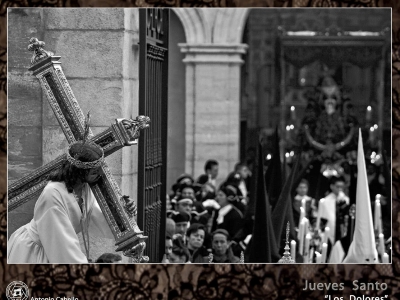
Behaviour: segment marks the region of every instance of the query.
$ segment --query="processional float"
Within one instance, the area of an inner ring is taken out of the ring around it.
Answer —
[[[56,56],[51,52],[43,49],[45,43],[35,38],[30,38],[28,49],[34,52],[29,70],[38,78],[42,89],[45,94],[63,132],[69,144],[83,139],[85,125],[85,117],[61,68],[60,56]],[[126,201],[107,164],[103,162],[101,166],[101,177],[91,188],[114,236],[115,240],[116,251],[122,251],[125,256],[132,258],[133,262],[147,262],[149,258],[142,255],[146,246],[145,242],[147,238],[139,228],[133,215],[126,208]],[[141,130],[149,126],[150,119],[145,116],[139,116],[134,119],[127,119],[119,118],[106,130],[94,136],[91,130],[89,134],[90,140],[103,148],[105,157],[127,146],[136,145]],[[9,186],[8,195],[8,208],[10,212],[28,201],[37,199],[48,182],[47,177],[53,171],[61,167],[68,156],[64,154],[20,179]]]

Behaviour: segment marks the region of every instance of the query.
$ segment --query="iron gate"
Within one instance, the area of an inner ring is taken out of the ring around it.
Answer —
[[[167,105],[168,97],[167,93],[168,77],[168,43],[169,13],[168,9],[156,9],[139,9],[139,20],[140,29],[139,38],[140,46],[139,79],[139,114],[149,116],[151,120],[150,128],[143,132],[139,140],[138,185],[138,224],[148,238],[145,253],[150,258],[150,262],[161,262],[165,249],[165,227],[166,205],[166,170],[167,148]]]

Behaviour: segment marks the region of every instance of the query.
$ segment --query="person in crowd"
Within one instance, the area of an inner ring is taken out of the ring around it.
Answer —
[[[173,244],[171,253],[169,255],[169,262],[172,263],[185,263],[189,261],[190,254],[182,238],[178,237],[179,238],[173,238],[172,243]]]
[[[301,208],[303,204],[303,200],[304,198],[305,216],[309,221],[312,225],[315,221],[317,212],[316,203],[315,199],[312,198],[307,195],[308,193],[309,183],[306,179],[302,179],[296,189],[297,194],[294,198],[293,203],[293,216],[295,224],[295,227],[298,227],[300,220],[300,216]]]
[[[181,198],[188,198],[193,200],[194,202],[195,198],[195,193],[194,189],[192,185],[184,185],[181,190]]]
[[[198,202],[200,203],[195,203],[196,209],[191,211],[191,222],[192,224],[196,223],[200,223],[204,225],[206,225],[207,224],[210,217],[207,210],[203,207],[202,203]]]
[[[190,255],[189,260],[192,263],[206,263],[209,261],[203,257],[208,257],[209,253],[205,247],[203,246],[206,232],[204,224],[195,223],[190,226],[187,231],[187,246]]]
[[[238,257],[233,254],[231,247],[231,243],[229,233],[224,229],[218,229],[212,233],[212,248],[213,258],[212,263],[237,263],[240,261]]]
[[[186,186],[182,189],[182,193],[181,197],[185,199],[189,199],[193,200],[193,201],[190,213],[192,218],[191,217],[191,222],[194,223],[198,223],[207,224],[207,222],[210,216],[200,200],[199,202],[196,197],[195,194],[195,187],[193,186]],[[196,189],[197,191],[197,186]],[[180,201],[179,199],[178,202]]]
[[[171,190],[169,194],[170,199],[172,204],[175,204],[177,198],[181,197],[182,188],[185,186],[191,186],[194,184],[194,180],[193,177],[188,174],[184,173],[185,174],[181,174],[176,181],[172,186]]]
[[[191,217],[191,215],[185,212],[177,212],[171,216],[171,218],[175,223],[175,232],[173,236],[174,239],[177,236],[181,236],[185,242],[185,239],[186,233]]]
[[[232,202],[236,201],[237,195],[236,189],[232,186],[228,185],[222,185],[218,191],[216,200],[221,207],[215,217],[213,225],[213,232],[217,229],[223,229],[227,230],[230,236],[235,236],[239,231],[242,227],[243,223],[243,215],[241,211],[237,207],[232,204]]]
[[[211,183],[207,182],[200,186],[200,191],[197,195],[197,197],[196,197],[198,201],[203,202],[209,199],[214,200],[215,200],[216,194],[216,189]]]
[[[49,177],[49,181],[39,197],[35,205],[33,219],[27,224],[15,231],[11,236],[8,242],[8,263],[86,263],[90,262],[89,235],[94,235],[114,239],[112,232],[91,190],[89,185],[94,183],[100,178],[102,161],[104,161],[104,153],[102,147],[90,142],[79,141],[70,145],[67,151],[67,158],[59,169],[55,170]],[[136,206],[134,201],[129,199],[127,209],[132,215],[136,215]],[[81,249],[77,234],[81,232],[84,239],[85,253]]]
[[[203,207],[207,210],[208,214],[208,218],[207,222],[206,227],[207,232],[209,233],[212,231],[213,221],[217,212],[220,208],[220,206],[216,200],[215,201],[216,195],[215,187],[213,186],[209,183],[205,183],[202,187],[201,191],[202,203]]]
[[[245,204],[249,203],[248,202],[248,194],[247,181],[248,179],[251,175],[251,173],[247,165],[243,163],[237,163],[235,166],[235,172],[239,173],[240,175],[240,181],[238,185],[238,188],[243,198]]]
[[[176,211],[178,212],[182,212],[186,213],[190,215],[193,208],[193,200],[189,198],[180,198],[182,199],[178,199],[176,205]]]
[[[243,226],[242,227],[239,231],[232,239],[233,242],[231,246],[233,252],[235,256],[240,256],[242,252],[246,253],[246,250],[250,243],[252,236],[254,224],[254,214],[252,213],[246,213],[248,214],[244,216],[243,222]]]
[[[340,238],[344,236],[344,216],[348,213],[348,209],[350,201],[348,197],[344,192],[345,186],[345,182],[342,177],[338,177],[332,176],[330,180],[330,186],[331,192],[324,198],[319,201],[317,217],[316,224],[316,230],[320,229],[321,221],[326,221],[326,227],[329,227],[329,233],[328,237],[332,245],[334,245],[335,241]]]
[[[165,244],[165,252],[163,258],[162,263],[170,263],[170,256],[172,252],[173,247],[173,243],[172,238],[170,235],[166,235]]]
[[[122,263],[122,258],[120,255],[112,253],[103,253],[96,261],[96,263]]]
[[[175,233],[176,227],[175,221],[172,218],[168,217],[166,219],[166,233],[167,237],[168,235],[172,237]]]
[[[241,211],[242,214],[244,214],[246,209],[247,203],[247,199],[244,198],[240,190],[239,186],[242,180],[240,173],[234,171],[229,174],[226,180],[222,185],[223,186],[230,186],[234,188],[236,192],[235,191],[236,196],[235,197],[231,199],[231,204],[232,204]]]
[[[215,187],[216,185],[216,179],[218,175],[218,169],[219,165],[217,161],[212,159],[206,161],[204,168],[205,170],[205,174],[199,176],[197,180],[197,183],[202,184],[209,182]]]
[[[249,170],[251,177],[252,172],[254,172],[254,167],[256,159],[256,151],[255,147],[252,146],[248,148],[247,147],[246,154],[245,162]]]

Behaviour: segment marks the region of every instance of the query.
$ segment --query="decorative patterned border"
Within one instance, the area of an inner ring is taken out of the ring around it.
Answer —
[[[36,297],[75,297],[79,299],[238,299],[324,299],[325,291],[303,291],[304,279],[311,279],[316,282],[335,283],[344,283],[345,291],[332,292],[332,297],[339,296],[349,299],[350,294],[357,296],[383,296],[385,291],[373,291],[369,293],[352,291],[352,281],[357,279],[363,282],[385,282],[388,286],[387,292],[393,300],[400,298],[400,242],[399,238],[400,226],[400,172],[395,167],[400,165],[399,151],[400,147],[400,86],[398,82],[400,75],[400,2],[396,0],[289,0],[172,0],[102,0],[101,6],[143,7],[147,6],[220,7],[256,6],[261,7],[309,7],[313,6],[374,7],[393,6],[393,148],[393,241],[393,263],[389,265],[251,265],[243,264],[225,265],[131,265],[7,265],[5,255],[0,259],[0,275],[2,282],[0,289],[4,299],[5,286],[11,281],[20,280],[28,284],[32,295]],[[6,25],[6,6],[45,6],[60,7],[70,5],[85,7],[92,5],[91,0],[74,1],[54,0],[31,1],[9,0],[0,6],[0,20]],[[6,92],[6,36],[4,27],[0,31],[0,90]],[[6,247],[6,206],[4,197],[0,207],[0,246],[4,254]]]

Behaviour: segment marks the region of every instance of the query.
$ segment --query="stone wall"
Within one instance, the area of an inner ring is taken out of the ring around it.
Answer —
[[[91,127],[94,134],[101,132],[110,126],[116,118],[136,116],[138,112],[138,9],[42,9],[36,8],[22,9],[18,8],[9,10],[8,25],[9,48],[8,59],[8,74],[9,86],[8,90],[9,110],[9,180],[13,181],[53,159],[64,152],[67,146],[67,142],[40,87],[38,80],[28,71],[32,54],[27,49],[30,37],[35,37],[46,43],[45,49],[51,51],[60,56],[64,73],[84,113],[91,112]],[[128,194],[135,198],[137,194],[137,147],[133,146],[113,154],[106,159],[109,166],[124,194]],[[28,203],[9,214],[9,234],[32,219],[34,203]],[[98,239],[92,239],[92,258],[97,258],[101,253],[113,251],[113,241]]]
[[[185,165],[184,172],[196,177],[204,173],[204,164],[209,159],[216,159],[219,163],[219,174],[217,180],[217,186],[223,182],[239,160],[240,106],[240,70],[243,62],[242,55],[246,53],[247,46],[241,43],[243,29],[247,15],[247,9],[236,9],[232,10],[220,9],[180,9],[173,9],[182,24],[185,32],[186,42],[179,44],[180,50],[184,54],[185,76]]]

